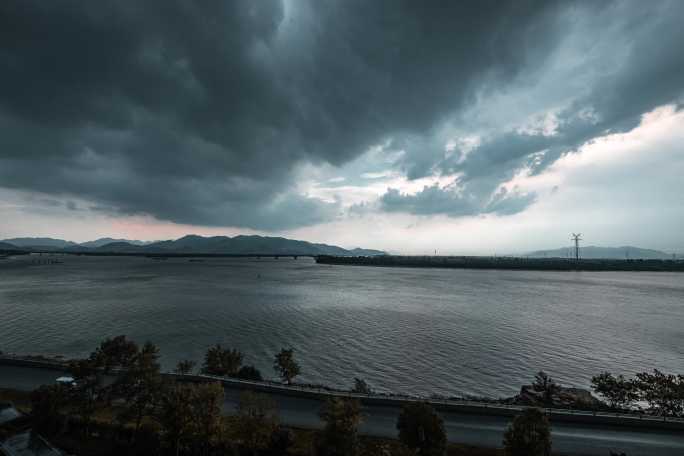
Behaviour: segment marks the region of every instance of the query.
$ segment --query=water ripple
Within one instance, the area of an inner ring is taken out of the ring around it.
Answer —
[[[565,384],[586,387],[592,374],[607,370],[628,374],[655,367],[676,373],[684,370],[684,283],[680,275],[663,273],[577,273],[504,271],[432,270],[317,266],[310,260],[240,260],[220,259],[191,263],[179,258],[161,262],[140,258],[66,258],[63,265],[26,267],[20,260],[0,264],[0,350],[80,356],[88,353],[103,337],[125,333],[139,342],[150,340],[161,346],[164,368],[171,368],[179,358],[201,359],[205,348],[215,343],[239,347],[264,374],[272,377],[271,356],[284,345],[294,347],[303,369],[302,381],[350,387],[354,377],[364,377],[376,390],[421,394],[506,396],[515,393],[538,369],[545,369]]]

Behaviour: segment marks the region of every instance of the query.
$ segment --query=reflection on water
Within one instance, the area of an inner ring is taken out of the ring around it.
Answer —
[[[564,384],[586,387],[591,376],[604,370],[630,374],[655,367],[680,373],[684,367],[684,275],[671,273],[623,273],[399,269],[317,265],[310,259],[211,259],[199,263],[177,258],[162,262],[141,258],[94,258],[66,256],[58,265],[31,265],[27,258],[0,261],[0,350],[10,352],[37,352],[77,356],[86,354],[105,336],[125,334],[140,342],[151,340],[161,347],[165,368],[171,368],[179,358],[201,360],[205,347],[217,342],[242,349],[247,361],[272,376],[271,358],[283,346],[294,346],[304,373],[299,380],[350,388],[354,377],[364,377],[376,390],[426,394],[511,395],[539,369],[545,369]]]

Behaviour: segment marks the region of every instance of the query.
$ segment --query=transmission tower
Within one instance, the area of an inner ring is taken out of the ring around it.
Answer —
[[[572,233],[572,239],[575,243],[575,259],[579,261],[579,241],[582,240],[581,235],[581,233]]]

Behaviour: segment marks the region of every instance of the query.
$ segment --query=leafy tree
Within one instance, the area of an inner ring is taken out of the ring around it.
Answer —
[[[249,391],[241,393],[239,402],[237,406],[237,417],[235,428],[238,439],[242,442],[243,446],[253,454],[260,450],[267,448],[271,442],[275,431],[278,429],[278,413],[275,403],[270,396]]]
[[[547,417],[539,408],[529,408],[521,415],[516,416],[504,435],[503,442],[506,456],[550,456],[551,452],[551,432],[549,422]]]
[[[74,361],[70,363],[68,369],[75,381],[71,394],[77,413],[82,422],[84,434],[88,435],[92,417],[98,406],[104,400],[109,403],[112,390],[118,386],[118,380],[108,385],[103,381],[103,377],[111,373],[114,368],[128,369],[138,352],[138,347],[134,342],[127,339],[123,334],[112,338],[105,339],[90,355],[88,359]]]
[[[193,413],[192,413],[194,390],[194,386],[188,385],[173,384],[164,390],[160,402],[160,406],[157,410],[157,418],[164,431],[163,437],[165,445],[169,450],[169,454],[179,455],[188,446],[193,435]]]
[[[274,358],[274,369],[287,384],[290,384],[295,377],[300,374],[300,368],[298,364],[294,359],[294,349],[287,349],[283,348]]]
[[[545,404],[553,404],[553,395],[557,393],[560,388],[550,376],[543,371],[539,371],[535,376],[535,380],[533,386],[534,390],[543,393],[543,399]]]
[[[138,347],[136,343],[127,339],[125,335],[122,335],[112,338],[105,339],[90,355],[88,359],[96,377],[96,386],[98,399],[110,404],[112,396],[116,391],[126,369],[128,369],[133,361],[138,352]],[[115,373],[116,379],[113,381],[104,382],[104,377],[109,377],[114,374],[115,369],[120,369]]]
[[[174,372],[178,374],[185,375],[191,374],[194,370],[196,366],[196,362],[191,360],[183,360],[178,362],[174,371]]]
[[[660,415],[669,416],[681,416],[684,411],[684,376],[680,375],[665,374],[655,368],[652,374],[645,372],[637,374],[635,382],[640,394],[641,399],[646,400],[649,404],[652,410]]]
[[[222,428],[221,413],[224,397],[224,391],[220,383],[203,383],[201,384],[171,384],[163,392],[157,412],[157,418],[163,430],[164,442],[169,454],[208,454],[210,449],[218,444],[221,439]]]
[[[279,427],[272,435],[266,454],[270,456],[280,456],[289,454],[289,449],[293,447],[295,443],[295,437],[293,433],[290,429]]]
[[[622,375],[614,376],[611,373],[605,372],[596,376],[592,377],[591,381],[593,390],[605,398],[611,407],[624,408],[630,407],[638,398],[637,385],[632,381],[624,378]]]
[[[91,419],[97,408],[98,402],[102,393],[101,388],[101,379],[99,369],[91,359],[73,361],[70,363],[68,369],[74,380],[71,397],[77,413],[82,423],[82,428],[86,436],[89,435],[89,430]]]
[[[221,383],[215,382],[213,383],[204,383],[196,385],[193,389],[191,411],[191,417],[193,425],[193,438],[195,445],[200,454],[207,454],[210,448],[218,443],[221,439],[222,427],[222,408],[224,400],[224,390]]]
[[[354,382],[354,387],[352,388],[352,392],[356,393],[365,394],[372,394],[372,390],[365,380],[358,378],[355,377]]]
[[[215,346],[208,349],[205,355],[205,359],[202,372],[206,374],[220,376],[235,376],[240,368],[244,357],[242,353],[235,349],[224,349],[220,344],[216,344]]]
[[[360,453],[360,456],[410,456],[413,452],[404,446],[394,447],[396,446],[390,444],[389,442],[377,439],[369,439],[362,442]]]
[[[447,441],[443,420],[429,404],[425,403],[409,403],[403,407],[398,419],[396,426],[399,433],[399,440],[409,448],[415,451],[422,456],[440,456],[445,453]]]
[[[58,384],[54,385],[44,385],[31,393],[32,414],[34,428],[46,435],[52,435],[58,431],[62,423],[61,411],[69,402],[69,394],[68,387]]]
[[[150,421],[143,423],[136,436],[135,442],[135,446],[125,450],[126,454],[143,456],[154,455],[158,455],[162,454],[161,449],[161,441],[162,435],[160,426],[157,422]]]
[[[319,414],[325,425],[322,435],[322,454],[332,456],[352,456],[356,454],[358,450],[358,427],[362,419],[360,402],[355,399],[350,399],[335,397],[331,397],[326,401]]]
[[[105,373],[109,373],[114,368],[127,368],[133,361],[138,351],[138,347],[134,342],[127,339],[125,335],[121,335],[113,338],[109,338],[103,341],[100,345],[90,356],[90,359],[97,368],[103,368]]]
[[[126,402],[124,409],[120,416],[123,421],[134,420],[134,438],[138,433],[144,416],[151,416],[158,401],[161,388],[160,366],[158,362],[159,350],[154,344],[147,342],[131,362],[120,383],[119,388]]]
[[[260,371],[255,367],[250,365],[246,365],[241,367],[236,376],[238,378],[243,380],[264,381]]]

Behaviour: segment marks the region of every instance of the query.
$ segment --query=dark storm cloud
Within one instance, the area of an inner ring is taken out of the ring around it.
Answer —
[[[563,34],[565,12],[581,6],[609,15],[610,4],[535,2],[294,1],[286,4],[277,1],[51,2],[8,0],[0,8],[0,186],[89,199],[101,208],[126,214],[150,214],[161,219],[190,224],[241,226],[273,230],[319,223],[337,216],[339,205],[300,195],[293,190],[293,168],[304,162],[343,164],[363,153],[369,147],[390,139],[409,148],[401,165],[412,179],[436,172],[462,172],[467,195],[479,202],[442,201],[437,188],[405,205],[410,212],[427,213],[432,206],[437,212],[474,213],[488,210],[482,201],[493,201],[497,185],[529,159],[529,154],[546,148],[549,161],[602,129],[626,125],[648,108],[671,99],[681,65],[673,16],[653,11],[651,35],[643,27],[631,61],[619,81],[597,81],[591,104],[603,119],[598,125],[563,125],[561,138],[495,137],[461,164],[439,159],[424,147],[437,123],[450,116],[457,116],[480,92],[501,87],[549,58]],[[406,195],[396,193],[385,199],[397,202]],[[681,3],[670,6],[681,14]]]
[[[423,187],[423,190],[415,194],[402,194],[398,189],[390,188],[382,197],[380,201],[383,209],[389,212],[407,212],[419,215],[427,215],[440,213],[455,216],[473,215],[477,213],[477,203],[467,196],[459,195],[458,193],[441,188],[437,185]]]
[[[604,134],[628,131],[638,125],[641,115],[667,103],[674,103],[680,107],[684,96],[684,56],[678,43],[684,43],[684,2],[664,2],[648,5],[638,3],[620,2],[608,6],[593,18],[593,22],[584,26],[587,33],[602,37],[601,24],[618,24],[614,52],[618,52],[626,41],[631,45],[622,67],[610,74],[593,79],[587,95],[580,98],[556,115],[557,129],[551,134],[505,131],[489,136],[462,161],[457,153],[445,159],[442,153],[442,144],[437,145],[424,142],[421,147],[406,147],[410,151],[421,151],[406,154],[402,164],[410,177],[417,178],[433,174],[460,174],[458,194],[447,189],[427,188],[417,195],[400,195],[390,189],[381,201],[388,210],[401,210],[417,214],[442,213],[452,215],[487,212],[486,206],[479,205],[474,209],[464,203],[464,194],[470,196],[465,201],[484,198],[491,195],[495,207],[507,200],[506,208],[500,213],[514,213],[523,210],[536,199],[528,195],[496,202],[499,197],[496,189],[525,167],[533,174],[540,173],[561,156],[575,150],[584,143]],[[424,198],[429,201],[416,207]],[[557,81],[561,88],[563,81]]]
[[[532,193],[521,193],[517,191],[510,192],[504,188],[499,189],[490,199],[488,192],[464,193],[455,188],[443,188],[436,185],[425,186],[422,191],[412,194],[402,194],[398,189],[390,188],[380,199],[380,208],[389,212],[405,212],[420,215],[442,214],[455,217],[485,214],[509,215],[517,213],[523,210],[536,199],[536,195]]]

